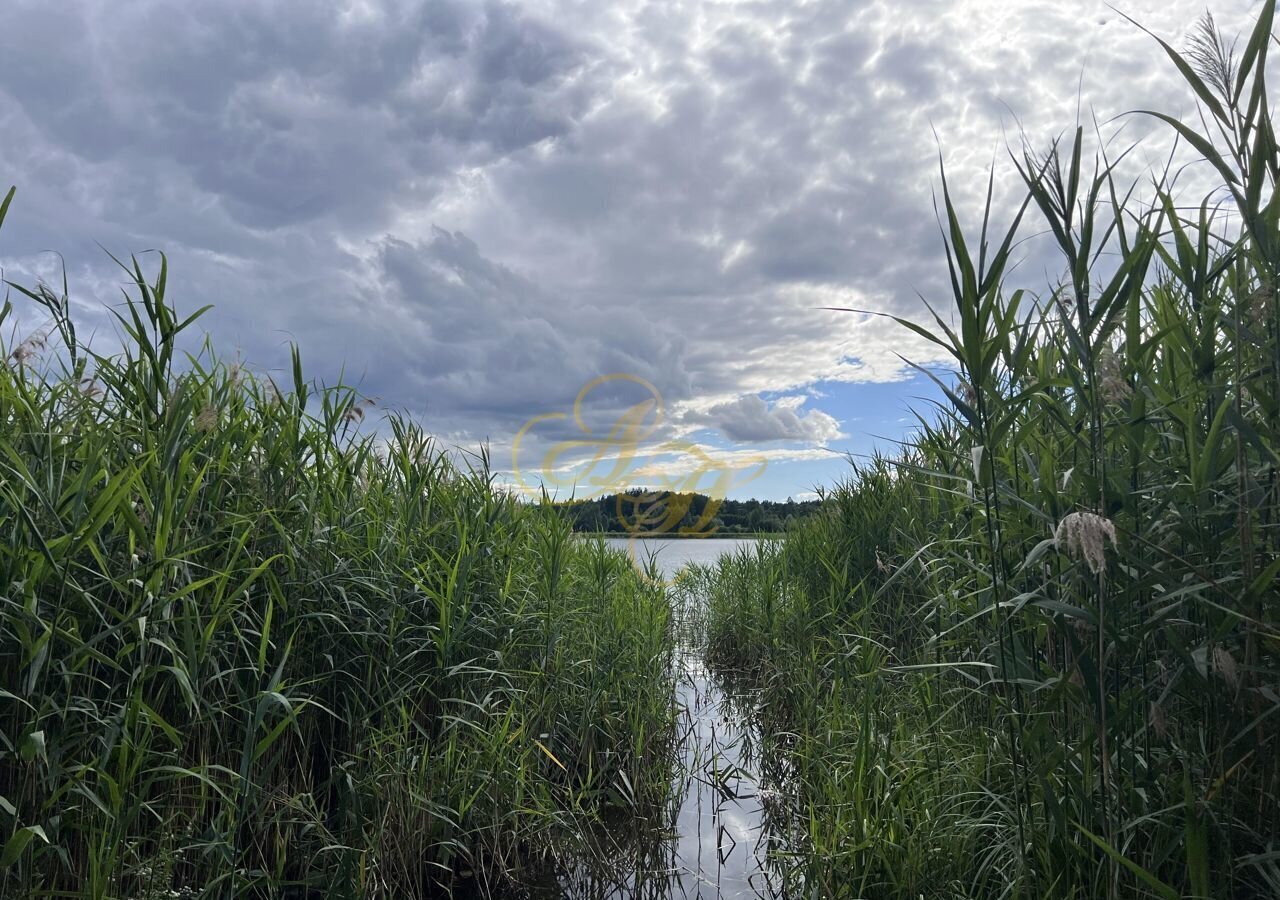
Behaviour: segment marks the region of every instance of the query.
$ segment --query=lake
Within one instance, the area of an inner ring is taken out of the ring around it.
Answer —
[[[642,538],[609,537],[604,539],[608,545],[629,553],[634,552],[634,558],[642,564],[652,554],[655,558],[663,577],[669,580],[682,568],[691,563],[714,564],[721,555],[735,552],[742,547],[753,547],[759,542],[758,538]]]

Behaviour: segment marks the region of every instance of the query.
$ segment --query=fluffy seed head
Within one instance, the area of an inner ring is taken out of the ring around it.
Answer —
[[[10,358],[20,366],[24,366],[45,348],[47,341],[47,335],[41,331],[37,331],[25,339],[12,351]]]
[[[208,432],[213,430],[217,426],[218,420],[218,411],[213,405],[207,404],[200,411],[194,419],[194,427],[201,432]]]
[[[1075,300],[1070,285],[1064,284],[1054,291],[1052,299],[1062,317],[1066,320],[1070,320],[1074,317],[1075,311]]]
[[[1230,687],[1235,688],[1239,682],[1239,678],[1236,661],[1225,646],[1219,645],[1214,648],[1213,657],[1213,667],[1216,672]]]
[[[892,567],[878,546],[875,551],[875,557],[877,570],[881,573],[887,575],[891,574],[893,570]]]
[[[1093,574],[1102,574],[1106,569],[1105,547],[1107,539],[1116,546],[1116,534],[1114,524],[1109,520],[1095,513],[1083,511],[1072,513],[1063,518],[1055,530],[1054,538],[1057,549],[1076,559],[1083,559]]]
[[[1107,403],[1116,404],[1122,403],[1132,395],[1133,389],[1125,377],[1120,360],[1111,348],[1104,348],[1097,360],[1096,369],[1099,393]]]
[[[1259,327],[1265,324],[1269,311],[1269,305],[1275,295],[1274,290],[1264,284],[1252,292],[1246,299],[1245,306],[1250,323],[1255,327]]]
[[[1093,624],[1082,618],[1076,618],[1073,622],[1073,626],[1076,636],[1082,643],[1090,641],[1093,637],[1095,632],[1095,628]]]
[[[1168,725],[1166,716],[1162,705],[1158,701],[1154,701],[1150,704],[1149,719],[1149,725],[1156,735],[1162,739],[1166,738],[1168,733]]]
[[[375,405],[376,401],[372,398],[366,398],[352,405],[343,413],[342,419],[345,424],[352,425],[358,424],[364,420],[367,409]]]

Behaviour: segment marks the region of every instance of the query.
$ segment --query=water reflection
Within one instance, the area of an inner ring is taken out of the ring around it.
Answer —
[[[584,838],[583,853],[549,891],[532,891],[533,897],[578,900],[675,900],[719,900],[786,897],[785,874],[790,858],[780,824],[790,821],[783,804],[785,772],[780,759],[762,754],[758,738],[756,692],[749,687],[730,683],[707,670],[695,628],[682,623],[675,702],[680,710],[679,766],[665,802],[652,809],[649,821],[624,823]],[[639,548],[642,558],[653,552],[663,575],[671,580],[689,562],[711,563],[721,554],[753,545],[752,540],[670,540]],[[678,619],[690,611],[677,609]]]
[[[695,898],[773,897],[781,894],[768,865],[771,843],[766,826],[765,794],[754,769],[751,727],[693,653],[684,656],[684,673],[679,688],[680,700],[688,716],[689,730],[685,748],[685,785],[677,821],[676,862],[678,873],[669,896]]]
[[[579,862],[559,880],[553,894],[574,900],[610,900],[627,898],[699,900],[784,897],[780,845],[770,825],[776,814],[776,792],[763,785],[757,771],[757,750],[750,695],[727,694],[725,685],[709,674],[696,651],[683,652],[676,699],[682,711],[681,763],[666,806],[655,812],[656,818],[633,829],[623,827],[592,838],[584,857],[593,863]],[[534,893],[539,897],[552,897],[551,891]]]

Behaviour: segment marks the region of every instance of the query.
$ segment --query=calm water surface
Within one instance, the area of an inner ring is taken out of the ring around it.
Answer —
[[[671,874],[662,895],[673,898],[744,898],[775,897],[764,862],[770,840],[764,829],[763,796],[755,763],[748,749],[755,734],[746,720],[754,698],[746,696],[728,697],[706,670],[698,647],[680,647],[681,676],[676,697],[684,712],[687,733],[684,745],[680,808],[676,819]],[[642,561],[653,555],[664,578],[671,579],[688,563],[713,564],[721,555],[756,545],[756,539],[709,538],[701,539],[610,539],[606,541]],[[653,896],[648,889],[634,895]]]
[[[670,579],[682,568],[689,563],[712,564],[722,555],[734,552],[742,547],[753,547],[759,542],[755,538],[605,538],[606,544],[632,554],[634,558],[642,562],[653,554],[664,577]]]

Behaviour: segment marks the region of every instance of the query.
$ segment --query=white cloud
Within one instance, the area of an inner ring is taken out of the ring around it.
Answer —
[[[717,404],[709,409],[702,419],[707,425],[718,429],[732,441],[748,443],[779,441],[794,441],[812,443],[826,443],[841,436],[839,423],[827,413],[816,409],[806,411],[801,408],[806,399],[803,395],[783,398],[771,405],[758,395],[746,395],[734,401]]]
[[[582,384],[607,372],[629,372],[651,380],[672,413],[664,437],[717,422],[732,439],[823,442],[840,431],[825,398],[767,404],[759,395],[799,394],[819,382],[900,381],[909,371],[900,357],[934,363],[939,351],[886,319],[821,311],[827,305],[920,314],[917,291],[946,308],[949,293],[931,201],[939,133],[960,207],[974,224],[992,156],[998,160],[997,203],[1006,213],[1018,190],[1002,144],[1021,124],[1037,144],[1074,126],[1078,104],[1103,120],[1137,106],[1189,112],[1192,102],[1154,42],[1101,2],[963,0],[688,3],[677,0],[487,0],[369,0],[345,16],[304,0],[217,3],[8,0],[0,68],[0,157],[20,191],[0,243],[7,274],[30,274],[49,247],[69,258],[75,298],[96,325],[119,280],[95,242],[121,254],[157,247],[170,253],[172,297],[186,309],[216,303],[205,323],[225,352],[267,369],[284,364],[283,342],[296,339],[316,373],[347,376],[441,434],[503,446],[530,415],[567,407]],[[1200,12],[1204,0],[1132,0],[1123,9],[1177,44]],[[1035,288],[1061,267],[1040,242],[1026,245],[1019,277]],[[1217,0],[1213,10],[1228,33],[1246,26],[1258,0]],[[599,397],[604,419],[630,402],[620,394]],[[1133,120],[1133,135],[1153,131],[1153,123]]]

